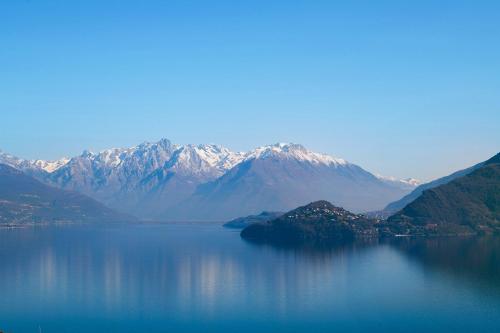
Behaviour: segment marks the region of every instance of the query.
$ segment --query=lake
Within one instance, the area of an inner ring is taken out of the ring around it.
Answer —
[[[11,333],[38,332],[345,332],[472,332],[500,332],[500,238],[476,238],[417,240],[404,239],[391,243],[354,244],[329,248],[309,246],[283,248],[249,243],[239,238],[239,231],[222,228],[220,224],[172,223],[126,225],[41,227],[16,229],[0,229],[0,330]]]

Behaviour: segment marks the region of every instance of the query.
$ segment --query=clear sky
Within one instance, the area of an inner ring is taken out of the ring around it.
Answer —
[[[283,141],[301,143],[311,149],[344,158],[376,173],[428,180],[486,159],[500,150],[500,1],[270,1],[63,1],[0,1],[0,149],[21,157],[50,159],[78,154],[84,149],[98,150],[111,147],[129,146],[166,137],[177,143],[217,143],[235,150],[247,150],[260,145]]]

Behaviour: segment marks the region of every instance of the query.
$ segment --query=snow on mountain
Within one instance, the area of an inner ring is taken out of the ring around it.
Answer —
[[[157,217],[158,213],[178,204],[193,194],[198,186],[207,182],[215,180],[237,164],[245,157],[242,153],[235,153],[226,148],[215,145],[184,145],[177,148],[172,154],[169,160],[161,167],[152,172],[141,180],[134,190],[134,194],[141,193],[141,198],[133,207],[131,212],[146,217]]]
[[[226,171],[230,169],[237,164],[242,161],[244,157],[244,153],[235,153],[226,148],[220,146],[208,144],[209,145],[190,145],[180,146],[173,154],[171,160],[166,163],[164,167],[179,172],[196,175],[205,174],[210,174],[217,177],[222,175]]]
[[[155,143],[145,143],[129,148],[116,148],[104,150],[98,153],[84,151],[81,155],[71,158],[65,165],[49,175],[45,180],[54,185],[67,189],[76,190],[97,198],[109,204],[118,198],[116,194],[126,191],[133,190],[142,179],[165,164],[171,157],[177,146],[173,145],[167,140],[163,139]]]
[[[399,179],[395,177],[389,176],[384,176],[377,174],[376,177],[387,184],[406,189],[412,190],[421,184],[421,181],[417,179],[413,178]]]
[[[27,171],[40,170],[44,171],[48,173],[52,173],[66,164],[70,160],[67,158],[62,158],[58,160],[51,161],[39,160],[27,160],[21,159],[12,155],[0,151],[0,163],[8,165],[15,168]]]
[[[85,151],[80,155],[70,159],[63,166],[43,177],[43,181],[52,185],[66,189],[75,190],[91,196],[105,203],[111,207],[142,216],[149,216],[148,212],[153,211],[158,207],[164,207],[177,202],[190,195],[199,184],[216,179],[244,158],[244,153],[235,153],[226,148],[215,145],[174,145],[169,140],[163,139],[157,142],[151,143],[146,142],[130,148],[114,148],[101,151],[97,153]]]
[[[282,143],[258,148],[246,154],[244,160],[213,181],[201,184],[191,196],[173,207],[166,207],[159,217],[165,219],[223,220],[257,213],[264,210],[273,211],[286,211],[302,204],[322,199],[332,201],[337,205],[353,211],[360,212],[383,208],[385,204],[395,198],[399,198],[411,190],[386,183],[367,171],[358,166],[330,156],[310,151],[300,145]]]
[[[304,161],[315,164],[321,164],[329,166],[340,166],[349,164],[345,160],[332,157],[328,155],[313,152],[308,150],[303,146],[299,144],[289,143],[277,143],[277,144],[260,147],[250,152],[246,155],[245,160],[256,159],[275,158],[294,159],[300,161]]]
[[[58,160],[50,161],[40,160],[36,160],[32,161],[32,164],[38,168],[47,172],[50,173],[54,172],[62,167],[68,163],[70,159],[65,157]]]
[[[12,167],[16,168],[20,168],[19,167],[24,160],[18,158],[12,155],[5,153],[4,152],[0,150],[0,163],[5,164]]]
[[[50,185],[86,194],[118,210],[146,218],[179,219],[229,218],[257,213],[263,210],[283,211],[314,200],[326,199],[346,208],[358,211],[378,209],[410,192],[414,188],[415,180],[400,180],[388,177],[376,176],[342,159],[310,151],[301,145],[292,143],[281,143],[260,147],[245,153],[238,153],[221,146],[211,144],[189,145],[176,145],[165,139],[151,143],[147,142],[128,148],[111,148],[96,153],[87,151],[70,159],[65,158],[55,161],[28,161],[0,152],[0,161],[23,171]]]
[[[412,178],[404,178],[406,179],[401,179],[400,181],[416,187],[422,184],[422,181],[418,179]]]

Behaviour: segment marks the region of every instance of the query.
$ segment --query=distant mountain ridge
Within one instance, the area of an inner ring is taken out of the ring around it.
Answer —
[[[91,198],[76,192],[63,190],[46,185],[16,169],[4,164],[0,164],[0,224],[19,225],[26,225],[46,223],[93,223],[116,222],[129,222],[135,220],[132,217],[118,213]]]
[[[4,163],[26,172],[44,183],[64,189],[80,192],[100,201],[114,209],[144,218],[165,220],[190,219],[198,220],[225,219],[254,214],[264,210],[275,211],[285,211],[303,203],[321,199],[326,199],[355,211],[381,209],[388,203],[406,194],[415,186],[404,181],[382,179],[347,161],[311,151],[298,144],[283,143],[260,147],[245,153],[234,152],[224,147],[210,144],[192,145],[176,145],[165,139],[152,143],[145,143],[129,148],[114,148],[95,153],[87,151],[76,157],[51,162],[22,160],[6,154],[0,153],[0,163]]]
[[[223,226],[227,228],[238,229],[242,229],[254,223],[260,223],[268,221],[273,220],[283,214],[283,212],[263,212],[257,215],[253,215],[242,217],[237,218],[230,221],[226,222]]]
[[[410,190],[414,190],[414,189],[422,184],[420,180],[413,178],[399,179],[395,177],[389,177],[378,175],[375,176],[380,179],[382,181],[392,185],[399,186],[403,188],[406,188]]]
[[[41,174],[46,173],[50,173],[55,171],[63,166],[71,159],[64,157],[58,160],[49,161],[43,160],[28,160],[22,159],[12,155],[6,153],[0,150],[0,163],[29,173]]]

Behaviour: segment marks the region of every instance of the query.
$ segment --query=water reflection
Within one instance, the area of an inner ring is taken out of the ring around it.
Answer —
[[[434,271],[446,274],[451,278],[472,281],[471,287],[478,288],[487,288],[489,292],[493,289],[500,293],[500,236],[485,236],[481,237],[457,237],[413,238],[405,237],[388,240],[368,239],[342,243],[336,242],[324,243],[305,242],[299,243],[284,243],[245,241],[257,247],[266,247],[279,252],[284,251],[297,255],[306,256],[313,260],[323,260],[327,261],[333,256],[342,256],[362,251],[371,250],[377,247],[389,245],[403,255],[420,265],[427,271]]]
[[[50,228],[37,230],[35,241],[33,231],[22,230],[0,233],[0,280],[3,298],[17,302],[31,300],[36,304],[62,309],[70,299],[74,308],[84,308],[90,310],[99,307],[108,312],[126,311],[140,309],[152,314],[174,309],[178,315],[187,317],[194,311],[211,318],[215,309],[230,309],[235,305],[244,303],[258,307],[277,309],[282,313],[286,312],[290,299],[302,298],[302,306],[313,304],[321,295],[319,287],[330,289],[336,284],[345,284],[343,277],[348,264],[347,256],[354,257],[369,245],[344,246],[325,248],[306,247],[297,249],[250,245],[242,248],[234,245],[241,242],[238,236],[225,239],[228,244],[213,242],[188,233],[175,237],[157,234],[149,227],[137,227],[133,233],[112,229],[81,227],[76,233],[74,228]],[[307,295],[297,295],[305,288],[313,292]]]
[[[454,278],[470,282],[471,285],[478,288],[483,288],[500,293],[500,237],[496,236],[483,236],[485,237],[442,238],[420,239],[402,238],[392,242],[392,245],[413,260],[423,265],[426,269],[440,272]]]
[[[485,330],[500,325],[500,319],[491,319],[490,315],[500,318],[500,297],[488,301],[488,312],[482,312],[484,300],[475,294],[479,275],[494,286],[499,277],[498,256],[500,252],[498,239],[444,243],[439,240],[416,242],[405,240],[395,244],[372,242],[341,244],[330,246],[307,244],[297,247],[279,247],[242,241],[237,232],[224,229],[217,225],[139,225],[123,227],[64,227],[0,231],[0,325],[4,331],[31,332],[39,325],[52,332],[114,331],[187,332],[209,331],[218,332],[232,328],[241,331],[331,331],[333,327],[360,330],[377,327],[395,331],[408,324],[397,319],[404,317],[420,330],[430,329],[420,319],[430,302],[433,308],[442,307],[457,317],[464,311],[475,311]],[[452,278],[463,275],[472,282],[452,284],[447,277],[429,275],[428,270],[444,272]],[[433,313],[426,314],[434,324],[450,325],[446,318]],[[457,330],[472,327],[472,322],[457,322]],[[433,286],[433,299],[428,298],[429,285]],[[461,293],[465,287],[470,293]]]
[[[249,239],[242,239],[242,241],[256,248],[267,248],[272,249],[278,252],[287,252],[310,257],[311,259],[328,260],[333,256],[337,255],[341,256],[343,253],[347,253],[355,251],[360,251],[380,245],[380,241],[375,238],[341,242],[342,241],[326,242],[315,242],[311,241],[297,242],[287,242],[279,243],[268,241],[260,241]]]

